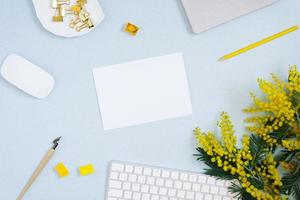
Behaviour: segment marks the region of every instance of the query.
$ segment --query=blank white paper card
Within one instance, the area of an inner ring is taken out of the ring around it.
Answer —
[[[192,115],[192,108],[188,86],[183,58],[181,53],[169,55],[120,64],[110,66],[94,68],[93,72],[100,110],[102,116],[103,126],[105,130],[131,126],[161,120],[182,116]]]

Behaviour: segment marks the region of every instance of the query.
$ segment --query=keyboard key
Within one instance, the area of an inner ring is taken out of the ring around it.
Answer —
[[[142,185],[141,190],[142,193],[148,193],[149,189],[149,186],[147,185]]]
[[[176,190],[174,189],[169,189],[168,194],[168,196],[173,197],[176,195]]]
[[[151,186],[150,189],[150,193],[153,194],[157,194],[159,189],[157,186]]]
[[[159,200],[159,196],[157,195],[152,195],[151,198],[151,200]]]
[[[110,175],[110,179],[118,179],[119,175],[119,173],[117,172],[111,172]]]
[[[151,176],[152,170],[151,168],[144,168],[144,175],[149,176]]]
[[[180,175],[180,179],[183,181],[187,181],[188,179],[188,174],[184,173],[181,173]]]
[[[172,172],[171,173],[171,178],[174,179],[178,179],[179,177],[179,173],[174,171]]]
[[[186,190],[191,190],[191,183],[187,182],[186,181],[183,185],[183,189]]]
[[[170,188],[173,187],[173,180],[166,180],[165,182],[165,186]]]
[[[136,182],[137,178],[138,177],[134,174],[130,174],[128,178],[129,181],[132,182]]]
[[[214,185],[215,183],[215,179],[212,177],[208,177],[207,181],[207,185],[208,184]]]
[[[143,168],[139,166],[138,166],[134,168],[134,173],[137,174],[142,174]]]
[[[125,191],[124,194],[124,198],[127,199],[131,199],[132,197],[132,192],[130,191]]]
[[[192,182],[196,182],[197,180],[197,175],[193,174],[192,173],[189,177],[189,181]]]
[[[204,198],[204,194],[202,193],[196,193],[195,198],[195,200],[203,200]]]
[[[155,178],[153,177],[148,177],[146,182],[147,182],[148,185],[154,185],[155,183]]]
[[[202,185],[201,190],[201,192],[208,193],[209,191],[209,186],[207,185]]]
[[[121,173],[119,179],[122,181],[127,181],[128,175],[124,173]]]
[[[225,186],[227,187],[231,186],[231,181],[225,181]]]
[[[174,188],[179,189],[181,189],[183,184],[181,184],[183,183],[179,181],[175,181],[174,186]]]
[[[225,188],[220,188],[219,190],[219,194],[222,195],[227,195],[227,189]]]
[[[223,180],[217,180],[216,183],[217,186],[224,186],[225,181]]]
[[[132,191],[139,191],[140,189],[140,185],[138,184],[132,184]]]
[[[133,166],[129,165],[126,165],[125,168],[125,172],[130,173],[134,172],[133,171]]]
[[[213,200],[222,200],[222,197],[218,195],[214,196]]]
[[[159,186],[163,186],[164,184],[164,180],[160,178],[159,177],[156,181],[156,185]]]
[[[166,195],[167,193],[167,188],[160,188],[159,190],[159,194],[162,195]]]
[[[141,175],[143,176],[138,176],[138,181],[137,179],[138,183],[143,184],[147,183],[146,182],[146,176],[145,176]]]
[[[111,180],[109,184],[109,187],[117,189],[120,189],[122,185],[122,182],[118,181],[115,181]]]
[[[124,183],[123,184],[123,189],[126,190],[130,190],[131,186],[131,183],[126,182]]]
[[[141,198],[141,193],[135,192],[134,191],[132,199],[135,200],[140,200]]]
[[[112,197],[116,197],[121,198],[123,194],[123,191],[121,190],[114,189],[110,189],[108,192],[108,196]]]
[[[158,177],[160,177],[161,174],[161,170],[159,169],[153,169],[153,176]]]
[[[205,194],[204,200],[214,200],[212,199],[213,197],[213,196],[209,194]]]
[[[200,191],[201,187],[200,184],[193,184],[192,189],[192,190],[197,192]]]
[[[142,196],[141,200],[150,200],[150,195],[148,194],[142,194]]]
[[[199,176],[198,177],[198,182],[201,183],[206,183],[206,177],[202,175],[201,175]]]
[[[112,171],[114,171],[123,172],[124,168],[124,165],[115,163],[113,163],[111,167]]]
[[[215,186],[212,186],[210,192],[212,194],[218,194],[218,192],[219,188]]]
[[[189,199],[194,199],[195,193],[193,192],[187,192],[186,194],[186,198]]]
[[[177,197],[181,198],[185,198],[185,196],[186,192],[182,190],[179,190],[177,193]]]
[[[165,178],[169,178],[170,174],[169,171],[163,170],[162,173],[162,177]]]

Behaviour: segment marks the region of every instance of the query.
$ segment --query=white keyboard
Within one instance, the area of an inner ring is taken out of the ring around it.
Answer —
[[[184,171],[141,165],[113,161],[110,165],[110,170],[108,180],[106,200],[225,200],[236,199],[228,192],[227,188],[230,184],[230,182],[222,180],[217,180],[217,179],[207,175]]]

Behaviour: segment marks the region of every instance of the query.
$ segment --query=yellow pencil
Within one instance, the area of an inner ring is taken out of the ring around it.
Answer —
[[[224,61],[231,58],[243,53],[244,53],[250,50],[267,43],[272,41],[283,36],[295,31],[299,29],[299,25],[298,27],[297,25],[292,27],[275,34],[271,36],[254,43],[240,49],[236,51],[226,55],[220,58],[219,61]]]

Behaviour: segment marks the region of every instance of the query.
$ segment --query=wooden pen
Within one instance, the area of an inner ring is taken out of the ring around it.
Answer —
[[[53,146],[48,151],[40,162],[39,164],[26,184],[17,198],[17,200],[22,200],[25,194],[31,186],[42,171],[45,167],[53,155],[58,145],[58,141],[62,138],[60,136],[53,141]]]

